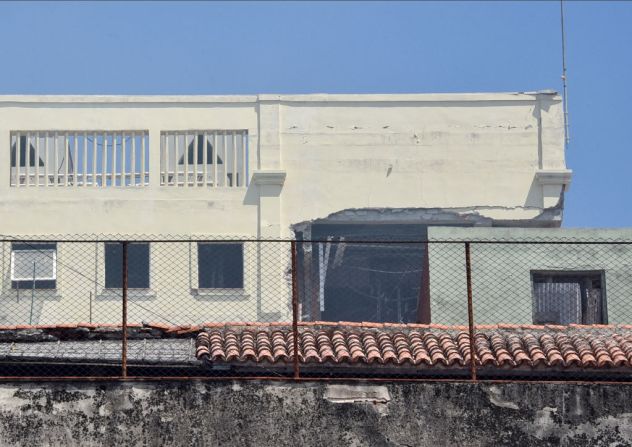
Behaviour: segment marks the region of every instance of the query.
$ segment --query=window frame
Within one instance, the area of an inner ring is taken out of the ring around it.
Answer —
[[[535,292],[536,276],[542,276],[556,278],[578,279],[582,280],[598,277],[600,282],[601,321],[597,323],[583,323],[585,306],[585,286],[580,284],[581,298],[581,312],[582,322],[572,324],[588,325],[593,324],[608,324],[607,298],[606,281],[606,273],[604,269],[586,270],[553,270],[549,269],[545,270],[530,270],[532,318],[533,324],[548,324],[546,323],[535,323],[535,303],[536,297]]]
[[[10,275],[11,289],[17,290],[20,289],[32,289],[53,290],[57,288],[57,282],[58,278],[57,271],[57,243],[43,243],[35,242],[31,243],[25,242],[15,242],[11,244],[10,267]],[[53,272],[51,277],[18,278],[15,275],[15,258],[16,252],[40,252],[43,251],[48,251],[52,252],[52,268]],[[18,247],[23,245],[24,248]],[[41,248],[35,248],[39,246]]]
[[[151,273],[152,269],[152,244],[149,242],[129,242],[129,245],[136,244],[143,244],[148,245],[148,263],[147,274],[148,278],[147,282],[148,286],[139,288],[135,287],[129,287],[129,280],[127,289],[131,291],[147,291],[152,290],[152,277]],[[108,287],[107,284],[107,244],[122,244],[118,242],[105,242],[103,245],[103,274],[104,272],[103,281],[104,286],[103,289],[107,291],[117,291],[122,290],[122,280],[121,283],[121,287]],[[129,272],[129,261],[128,263],[128,274]]]
[[[197,289],[200,292],[243,292],[246,288],[246,271],[245,267],[246,251],[246,244],[243,242],[238,242],[227,240],[226,241],[216,242],[196,242],[196,267],[197,273],[196,277]],[[201,274],[200,263],[201,259],[200,252],[200,245],[237,245],[241,247],[241,285],[238,287],[203,287],[201,284]]]

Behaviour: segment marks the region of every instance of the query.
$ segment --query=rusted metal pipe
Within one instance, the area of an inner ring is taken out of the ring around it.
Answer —
[[[128,242],[125,241],[121,243],[122,245],[122,377],[127,379],[127,359],[128,339],[127,328],[128,330],[127,314],[128,296],[127,298],[128,280]]]
[[[471,375],[473,381],[477,381],[474,336],[474,323],[473,310],[472,289],[471,266],[470,247],[470,243],[466,241],[465,246],[466,279],[467,285],[467,294],[468,316],[468,321],[470,344],[470,353]]]
[[[293,359],[293,363],[294,379],[298,379],[300,377],[298,352],[298,292],[297,275],[296,252],[296,241],[292,240],[291,243],[291,257],[292,291],[292,314],[293,348],[294,352]]]
[[[423,324],[430,324],[431,320],[430,291],[429,251],[429,246],[427,243],[423,245],[423,255],[420,280],[421,281],[419,294],[418,305],[417,322]]]

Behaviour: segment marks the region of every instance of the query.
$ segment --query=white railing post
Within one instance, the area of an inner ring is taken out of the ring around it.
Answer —
[[[148,185],[151,187],[160,185],[161,172],[160,161],[160,150],[161,134],[160,129],[152,129],[150,128],[148,132],[148,140],[147,149],[149,152],[149,172]]]
[[[146,134],[143,132],[141,135],[141,164],[140,169],[141,167],[141,172],[140,185],[144,187],[147,183],[146,182],[146,172],[145,174],[146,168],[145,164],[146,156]],[[154,143],[159,145],[159,142]]]
[[[213,130],[213,148],[212,153],[213,161],[212,159],[213,169],[213,187],[217,188],[218,184],[218,158],[219,160],[218,153],[219,155],[218,149],[217,142],[217,132]]]
[[[58,133],[54,131],[53,138],[53,172],[54,186],[57,187],[59,182],[58,174],[59,170],[58,161]]]
[[[15,185],[16,187],[20,187],[20,163],[21,141],[21,135],[18,131],[18,133],[16,133],[16,144],[15,167]]]
[[[207,136],[207,132],[203,132],[202,141],[202,149],[203,171],[203,187],[207,187],[208,185],[208,165],[207,167],[208,162],[207,145],[208,145]]]
[[[97,178],[97,143],[98,137],[96,132],[95,131],[93,135],[92,154],[92,183],[93,189],[95,186],[96,188],[98,183]]]

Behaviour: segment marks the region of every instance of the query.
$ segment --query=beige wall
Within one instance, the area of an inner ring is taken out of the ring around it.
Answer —
[[[465,95],[421,97],[416,101],[395,97],[388,102],[354,101],[289,102],[283,104],[281,128],[282,163],[288,174],[283,196],[283,218],[290,222],[312,219],[350,208],[393,208],[436,207],[475,211],[484,216],[500,219],[531,219],[541,212],[544,204],[543,189],[536,179],[536,170],[565,170],[560,98],[552,95]],[[556,201],[545,206],[554,206],[562,189],[559,183],[550,190]]]
[[[288,273],[290,265],[290,244],[281,242],[244,242],[244,280],[243,289],[200,290],[198,284],[197,244],[184,242],[153,242],[150,246],[150,288],[146,290],[128,290],[128,321],[136,323],[145,322],[159,322],[177,324],[188,324],[218,321],[291,321],[291,288]],[[58,242],[57,247],[57,272],[56,289],[17,290],[11,287],[10,266],[11,242],[0,243],[1,262],[3,275],[0,279],[0,325],[13,324],[52,324],[85,322],[108,323],[120,323],[122,316],[122,293],[120,289],[105,289],[104,242]]]
[[[382,208],[440,208],[502,220],[530,220],[547,208],[556,205],[571,173],[565,167],[561,99],[557,94],[541,93],[346,95],[293,95],[149,97],[63,96],[0,96],[0,235],[60,235],[59,240],[78,234],[180,235],[187,238],[224,236],[262,238],[290,237],[292,224],[322,218],[345,209]],[[17,131],[56,131],[146,131],[149,135],[149,186],[129,188],[9,187],[10,133]],[[130,306],[130,320],[170,318],[174,320],[217,320],[286,319],[289,309],[289,250],[266,246],[248,249],[245,294],[238,301],[226,295],[199,297],[191,293],[188,244],[164,249],[158,244],[152,248],[152,295],[129,297],[140,304]],[[159,186],[161,131],[247,129],[251,184],[246,188],[227,188]],[[59,259],[76,266],[80,273],[59,269],[59,291],[43,298],[34,312],[54,321],[86,320],[90,290],[93,294],[93,312],[116,322],[121,306],[93,285],[101,283],[102,253],[89,244],[81,248],[81,262],[68,255],[66,243],[59,246]],[[30,311],[30,300],[18,299],[7,287],[7,244],[3,244],[3,309],[15,309],[21,322]],[[155,315],[143,315],[140,305],[159,310]],[[549,224],[559,225],[559,213]]]
[[[521,94],[349,95],[275,95],[216,97],[104,97],[0,96],[0,234],[93,233],[208,234],[289,235],[290,224],[323,217],[345,209],[439,207],[501,219],[529,219],[538,215],[545,206],[555,206],[569,174],[565,170],[561,100],[556,94]],[[9,187],[9,132],[39,130],[141,130],[149,132],[150,186],[133,188]],[[281,171],[287,175],[283,187],[259,200],[260,187],[253,181],[249,188],[186,188],[159,186],[159,135],[162,130],[248,129],[250,171]]]

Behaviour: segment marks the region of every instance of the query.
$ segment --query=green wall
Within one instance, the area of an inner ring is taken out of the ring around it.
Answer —
[[[431,308],[433,323],[467,325],[467,293],[464,243],[456,241],[470,241],[474,318],[476,324],[532,324],[532,300],[531,271],[538,270],[603,271],[608,324],[632,323],[632,244],[614,243],[632,241],[632,229],[539,229],[472,227],[468,228],[446,227],[430,227],[428,231],[429,247]],[[528,244],[529,241],[544,241],[544,244]],[[583,242],[603,242],[603,244],[580,244]],[[440,243],[435,241],[452,241],[452,243]],[[475,243],[482,240],[488,243]]]

